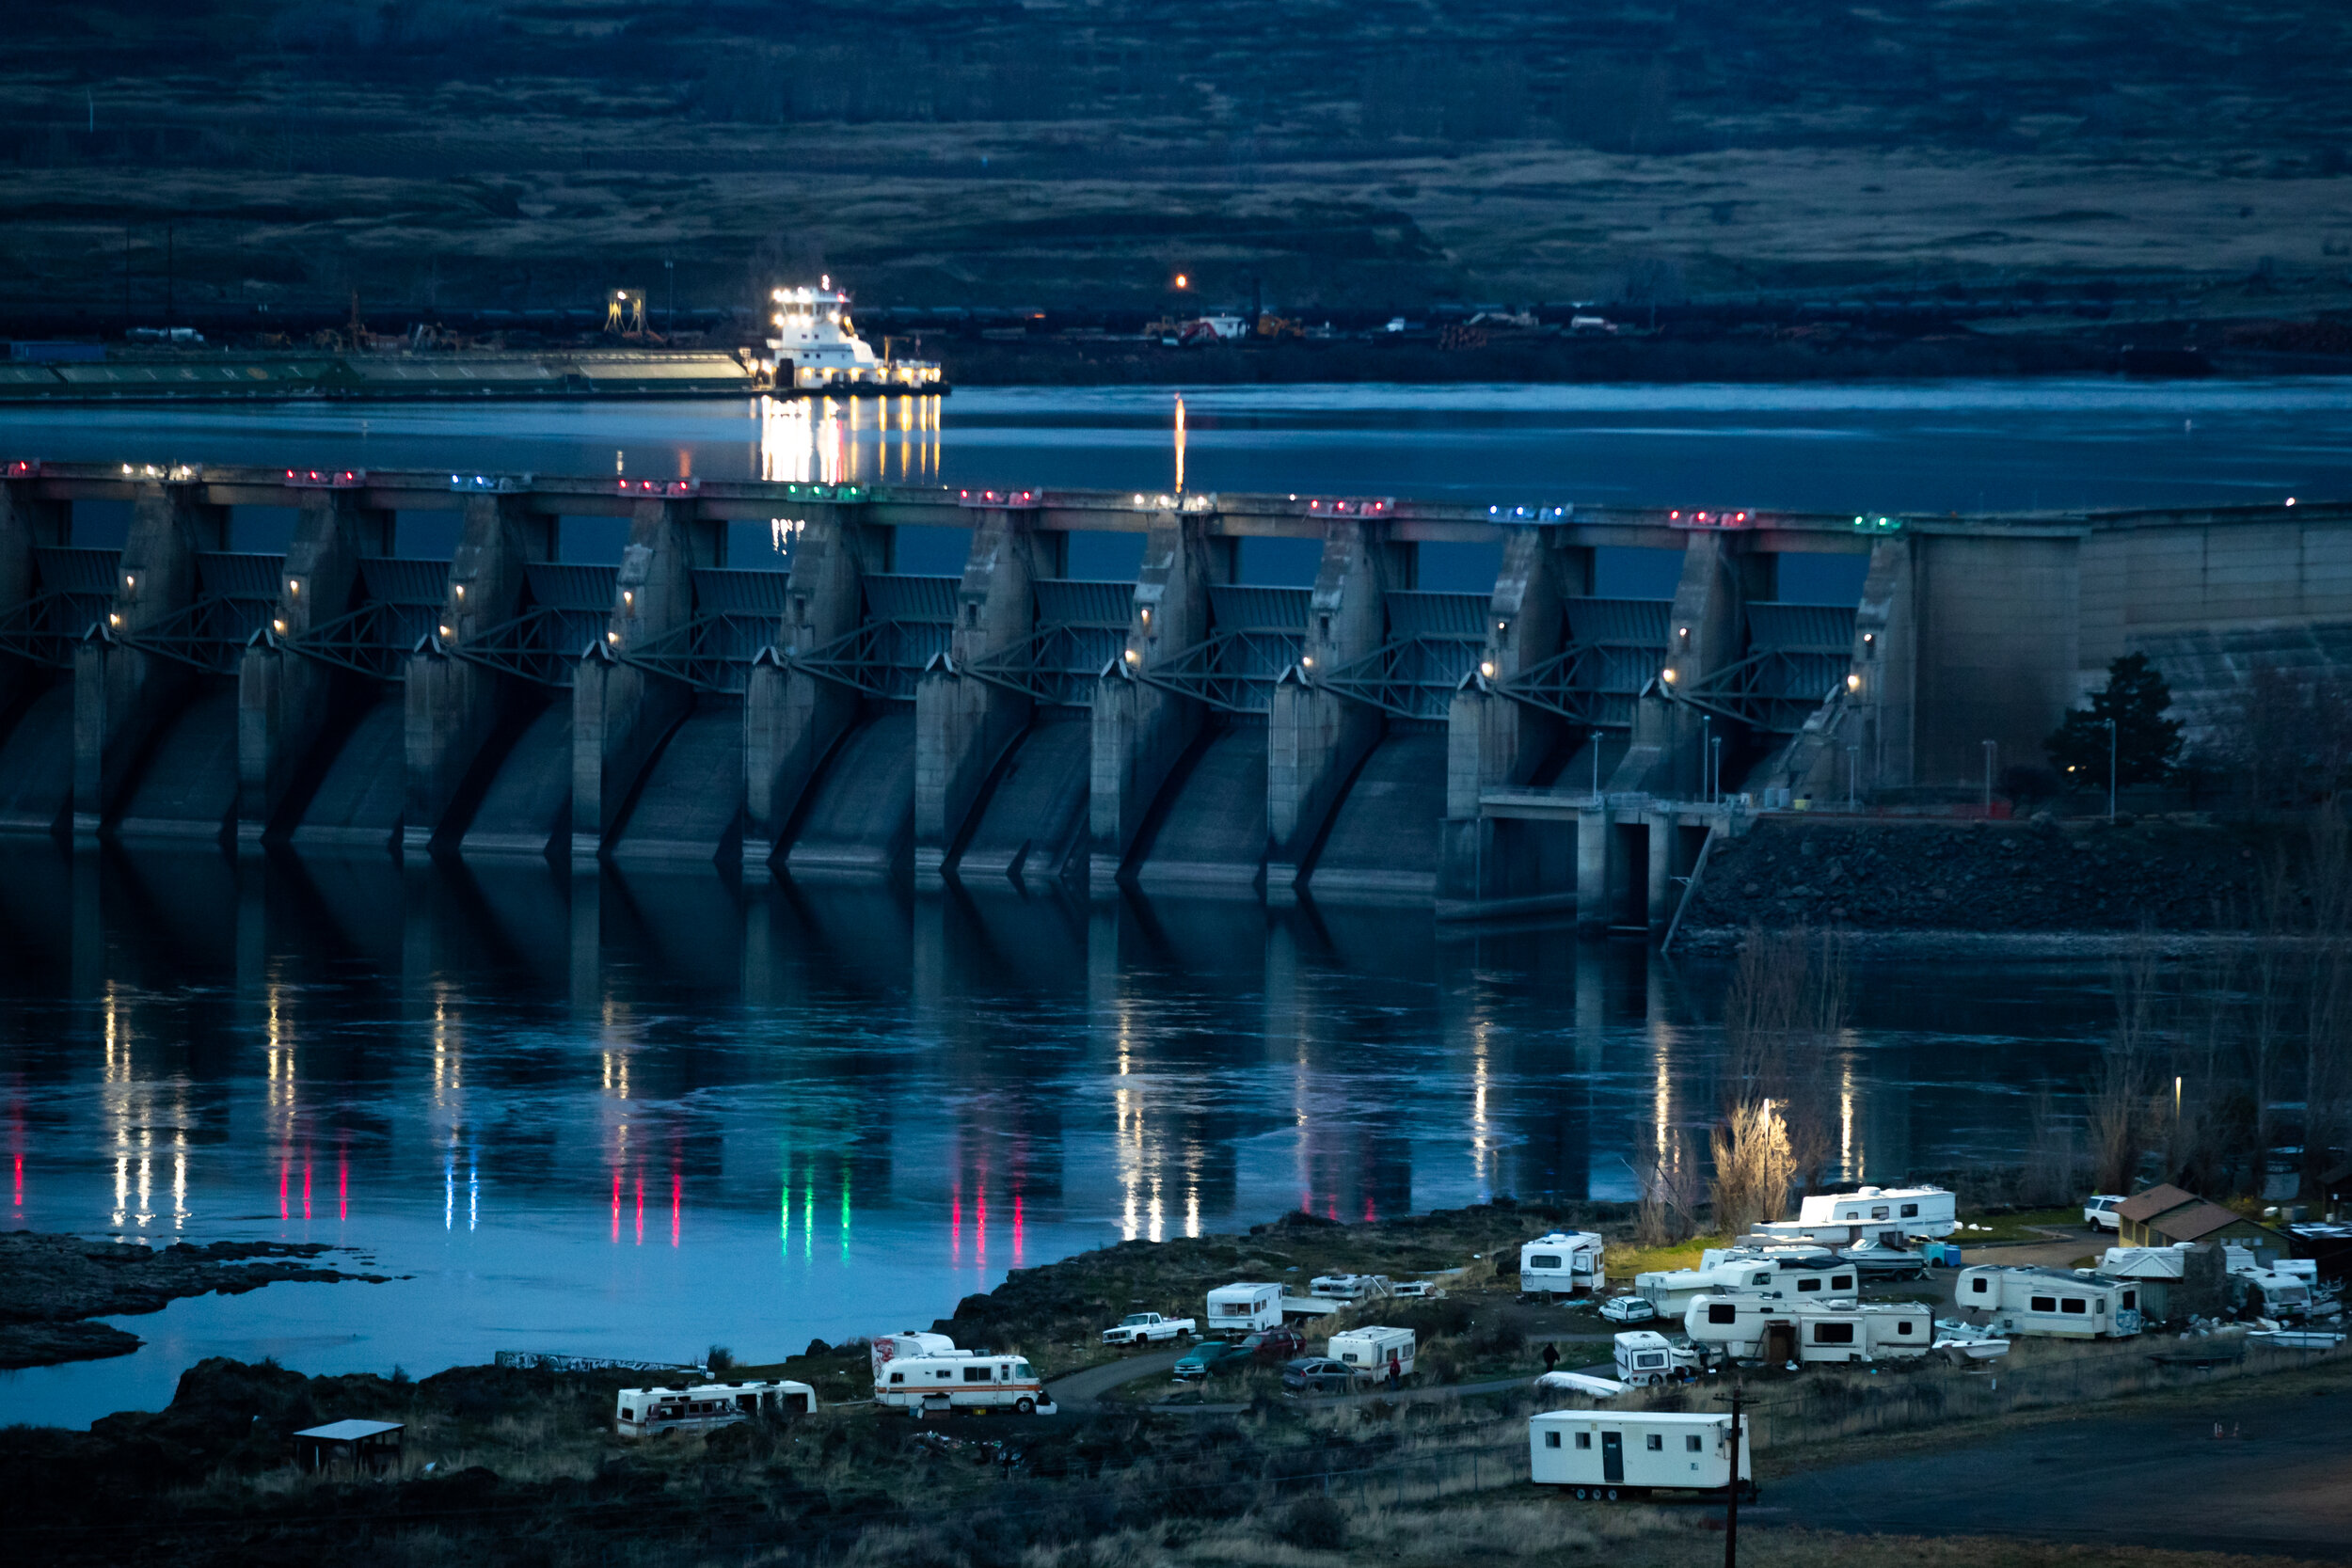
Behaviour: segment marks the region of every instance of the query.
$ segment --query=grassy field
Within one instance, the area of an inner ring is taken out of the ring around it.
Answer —
[[[2187,313],[2262,314],[2348,303],[2344,257],[2352,256],[2352,105],[2338,89],[2352,51],[2352,13],[2259,0],[2153,10],[2119,0],[2064,0],[2026,16],[1983,6],[1880,11],[1828,5],[1556,8],[1527,3],[1247,8],[1232,0],[951,8],[901,0],[834,9],[677,6],[665,0],[88,2],[26,8],[0,71],[1,309],[34,301],[145,318],[202,303],[409,316],[456,305],[577,309],[629,284],[687,306],[745,304],[759,282],[833,271],[875,303],[1169,305],[1178,270],[1200,299],[1305,308],[1437,299],[1657,301],[1722,291],[2096,280],[2112,294],[2168,293]]]

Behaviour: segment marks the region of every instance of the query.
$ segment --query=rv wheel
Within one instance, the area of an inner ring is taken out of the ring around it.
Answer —
[[[1580,1486],[1574,1489],[1574,1497],[1579,1500],[1589,1500],[1589,1493],[1587,1488]]]
[[[1605,1490],[1605,1497],[1607,1501],[1615,1502],[1619,1500],[1619,1490],[1613,1486]]]
[[[1015,1407],[1018,1413],[1025,1416],[1033,1416],[1036,1412],[1036,1402],[1031,1399],[1025,1397],[1018,1401]]]

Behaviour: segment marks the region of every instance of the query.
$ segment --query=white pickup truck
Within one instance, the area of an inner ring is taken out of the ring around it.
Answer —
[[[1134,1345],[1151,1342],[1189,1338],[1196,1331],[1196,1320],[1166,1318],[1156,1313],[1129,1314],[1118,1324],[1103,1332],[1102,1342],[1110,1345]]]

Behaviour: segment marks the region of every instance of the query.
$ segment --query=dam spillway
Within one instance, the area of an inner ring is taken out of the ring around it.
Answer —
[[[1659,927],[1708,837],[1767,809],[1973,784],[1991,740],[2005,760],[2024,760],[2116,654],[2149,651],[2191,713],[2223,700],[2250,659],[2323,657],[2352,634],[2352,509],[2333,505],[1927,518],[1415,501],[1381,497],[1188,495],[14,462],[0,484],[0,832],[101,839],[727,866],[802,880],[952,879],[1427,903],[1451,915],[1572,906],[1585,925]],[[1614,598],[1597,591],[1596,552],[1623,547],[1677,552],[1672,596]],[[1320,556],[1309,588],[1243,581],[1241,546],[1255,539],[1311,540]],[[1420,551],[1470,543],[1500,556],[1489,592],[1424,591]],[[1072,535],[1140,534],[1143,563],[1127,582],[1072,577]],[[1784,560],[1848,557],[1861,586],[1849,603],[1784,598]],[[622,518],[628,537],[617,566],[563,561],[565,518]],[[910,527],[969,539],[960,576],[901,572],[897,540]],[[787,570],[730,567],[727,525],[749,521],[791,538]],[[448,561],[401,556],[400,516],[455,513],[458,543]],[[250,506],[295,516],[283,554],[234,550],[230,517]],[[73,512],[81,502],[130,503],[121,549],[76,544]]]

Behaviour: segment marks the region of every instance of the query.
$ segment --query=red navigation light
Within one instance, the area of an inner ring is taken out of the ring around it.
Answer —
[[[6,470],[8,477],[14,478],[31,477],[38,474],[40,465],[34,461],[16,460],[8,463]]]
[[[1679,520],[1681,514],[1679,510],[1675,510],[1669,513],[1669,520]]]

